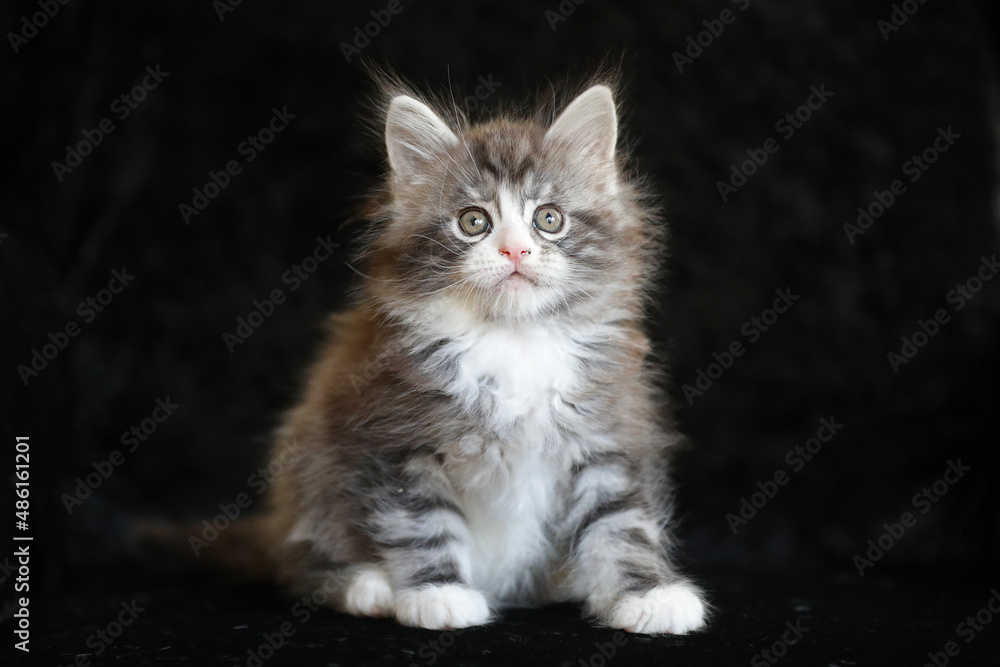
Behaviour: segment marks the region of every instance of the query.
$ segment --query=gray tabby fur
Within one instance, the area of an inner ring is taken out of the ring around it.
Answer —
[[[643,327],[645,298],[663,253],[662,230],[648,195],[624,166],[626,158],[619,151],[613,85],[606,81],[588,87],[553,119],[553,107],[544,108],[531,120],[506,114],[472,125],[458,112],[386,79],[383,116],[389,171],[365,212],[371,223],[358,267],[363,275],[353,307],[332,318],[330,338],[309,372],[303,396],[279,429],[273,456],[293,463],[276,483],[264,530],[282,579],[294,589],[308,590],[334,574],[333,607],[358,615],[393,615],[403,624],[442,629],[482,624],[504,606],[575,600],[600,623],[637,632],[685,633],[703,626],[706,610],[701,593],[671,565],[670,502],[666,454],[680,439],[667,420]],[[491,231],[473,239],[458,229],[459,215],[474,206],[491,218]],[[555,234],[533,227],[535,210],[547,204],[561,208],[566,226]]]

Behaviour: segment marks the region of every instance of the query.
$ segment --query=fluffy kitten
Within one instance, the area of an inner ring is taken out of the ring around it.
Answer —
[[[354,307],[332,319],[332,336],[309,375],[304,395],[280,428],[273,456],[285,463],[264,521],[281,578],[295,589],[309,590],[334,576],[333,607],[359,616],[393,616],[402,624],[426,628],[460,628],[489,622],[493,609],[568,600],[583,602],[586,615],[606,625],[642,633],[685,633],[703,627],[706,610],[700,591],[679,574],[669,559],[667,451],[678,439],[663,418],[664,403],[654,386],[643,325],[644,291],[661,253],[654,216],[634,182],[622,170],[612,89],[596,84],[578,96],[551,123],[502,117],[472,127],[455,111],[448,117],[399,87],[387,96],[384,133],[390,171],[369,209],[372,222],[362,262],[364,276]]]

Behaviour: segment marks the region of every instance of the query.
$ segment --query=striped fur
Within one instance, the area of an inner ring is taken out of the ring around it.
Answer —
[[[311,372],[300,404],[287,415],[277,440],[301,448],[289,473],[280,476],[272,496],[272,538],[285,582],[306,590],[333,571],[339,584],[332,605],[357,615],[394,615],[401,623],[426,627],[463,627],[487,622],[497,608],[562,600],[582,601],[586,614],[605,624],[637,632],[687,632],[702,627],[706,610],[700,594],[671,564],[666,453],[679,437],[669,426],[649,362],[649,342],[642,329],[646,291],[662,251],[660,229],[646,195],[626,173],[617,145],[617,115],[610,87],[596,84],[578,96],[552,121],[501,117],[474,126],[398,87],[389,86],[385,125],[390,171],[370,206],[372,222],[361,263],[363,277],[354,307],[332,319],[330,339]],[[475,206],[492,220],[490,232],[471,238],[459,226],[460,214]],[[554,205],[563,212],[564,228],[547,233],[532,225],[536,209]],[[521,251],[516,277],[507,247]]]

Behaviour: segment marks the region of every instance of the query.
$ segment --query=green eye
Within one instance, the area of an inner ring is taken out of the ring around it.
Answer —
[[[463,233],[469,236],[479,236],[489,231],[491,224],[488,216],[482,209],[469,209],[462,213],[459,218],[459,225]]]
[[[536,228],[543,232],[552,234],[557,233],[563,229],[564,223],[564,218],[563,214],[558,208],[551,206],[538,207],[534,215],[533,223]]]

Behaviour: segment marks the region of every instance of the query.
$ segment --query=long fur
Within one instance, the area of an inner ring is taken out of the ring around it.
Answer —
[[[357,268],[362,275],[352,307],[331,319],[329,340],[310,370],[303,394],[278,431],[273,456],[292,461],[273,488],[260,539],[276,577],[294,589],[309,589],[335,574],[334,608],[360,615],[393,615],[402,623],[427,627],[461,627],[487,622],[495,609],[560,600],[581,601],[587,614],[605,624],[638,632],[689,632],[704,623],[705,605],[698,590],[677,572],[670,559],[668,451],[679,441],[656,383],[643,322],[646,296],[663,256],[662,227],[654,207],[618,147],[613,80],[591,85],[569,103],[552,101],[525,118],[509,112],[475,124],[448,101],[420,95],[397,79],[382,75],[382,100],[375,115],[388,144],[389,171],[366,208],[370,222]],[[492,219],[491,232],[475,238],[462,234],[457,220],[472,205]],[[537,209],[557,205],[567,225],[557,233],[544,233],[532,225]],[[517,248],[523,258],[514,276],[509,248]]]

